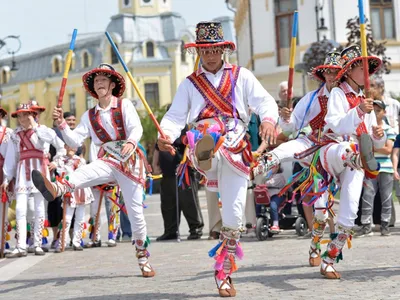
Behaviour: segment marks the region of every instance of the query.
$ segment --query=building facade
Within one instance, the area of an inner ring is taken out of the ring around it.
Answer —
[[[279,83],[287,79],[293,14],[295,10],[299,11],[296,63],[300,63],[305,52],[313,42],[325,38],[336,41],[344,46],[347,42],[346,22],[350,19],[358,16],[358,1],[353,0],[236,0],[226,0],[236,10],[235,17],[235,25],[238,47],[238,58],[239,64],[252,70],[264,86],[273,96],[277,97],[277,88]],[[400,79],[400,0],[364,0],[365,14],[371,22],[374,37],[377,41],[386,40],[386,55],[391,58],[391,73],[384,76],[386,84],[386,90],[398,95],[400,94],[400,87],[398,83]],[[304,78],[303,74],[296,71],[294,81],[294,94],[299,97],[316,86],[313,82]]]
[[[151,107],[155,108],[170,103],[179,83],[193,71],[194,57],[182,51],[184,43],[194,41],[194,33],[188,29],[182,16],[171,11],[171,0],[118,0],[119,13],[112,17],[106,29],[111,35],[135,80],[140,90]],[[41,123],[52,126],[51,112],[57,101],[63,72],[64,64],[68,50],[70,44],[62,44],[28,54],[14,57],[18,68],[17,72],[11,72],[10,67],[12,63],[11,59],[0,60],[0,83],[2,91],[1,105],[9,111],[14,111],[18,104],[33,99],[37,100],[39,104],[45,106],[46,110],[41,117]],[[98,34],[79,35],[79,30],[63,103],[64,111],[73,111],[79,118],[87,108],[94,106],[95,102],[85,90],[81,80],[83,73],[98,66],[102,62],[112,64],[121,74],[125,74],[104,33]],[[127,88],[124,97],[131,99],[139,109],[143,106],[126,75]],[[11,127],[15,126],[15,120],[11,118]]]

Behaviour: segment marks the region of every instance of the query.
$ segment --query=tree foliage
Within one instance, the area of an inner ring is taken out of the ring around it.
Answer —
[[[310,47],[303,56],[303,67],[306,72],[317,66],[323,64],[326,54],[335,49],[339,52],[344,48],[336,42],[331,40],[325,39],[321,41],[312,43]],[[373,37],[372,32],[372,28],[367,18],[366,21],[366,36],[367,40],[368,54],[377,56],[381,58],[383,63],[382,67],[377,73],[381,73],[390,74],[390,57],[386,57],[386,46],[385,48],[386,41],[378,43]],[[360,35],[361,37],[359,22],[359,17],[355,17],[347,20],[346,29],[348,30],[346,47],[356,44],[361,44]]]

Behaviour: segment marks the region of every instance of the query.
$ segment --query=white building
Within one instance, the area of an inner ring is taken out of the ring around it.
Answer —
[[[267,90],[276,97],[278,83],[287,79],[293,14],[296,9],[299,13],[298,42],[297,47],[296,64],[301,62],[303,54],[313,42],[317,41],[317,20],[321,28],[321,17],[328,30],[319,36],[320,40],[325,36],[343,45],[347,43],[346,23],[350,19],[358,16],[358,0],[225,0],[236,10],[235,17],[235,27],[237,36],[238,56],[239,64],[253,71]],[[366,16],[371,22],[374,38],[378,41],[383,40],[387,41],[386,55],[391,58],[391,73],[383,76],[386,82],[386,90],[396,94],[400,94],[400,36],[400,0],[364,0],[364,8]],[[303,93],[303,82],[301,73],[296,73],[294,80],[294,94],[300,97]],[[304,87],[307,91],[315,87],[307,80]],[[320,8],[317,16],[316,7]]]

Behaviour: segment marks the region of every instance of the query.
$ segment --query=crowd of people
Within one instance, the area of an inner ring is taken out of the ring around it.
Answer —
[[[149,242],[143,208],[143,198],[146,188],[146,179],[154,174],[162,174],[160,196],[164,230],[156,241],[178,239],[181,212],[189,224],[189,240],[201,239],[204,225],[198,197],[199,184],[205,184],[209,223],[208,239],[219,242],[207,253],[215,260],[214,277],[220,297],[233,297],[237,294],[230,275],[238,269],[236,259],[242,259],[244,254],[240,239],[246,230],[251,231],[255,226],[260,207],[255,203],[253,187],[264,183],[270,196],[271,223],[268,229],[273,234],[279,234],[280,209],[285,201],[295,198],[302,203],[309,230],[308,263],[313,267],[320,267],[320,274],[329,279],[342,278],[335,265],[343,257],[342,248],[351,241],[354,234],[361,237],[372,233],[375,196],[380,195],[380,229],[383,236],[389,235],[393,214],[393,185],[400,194],[397,169],[400,145],[399,124],[400,104],[386,92],[381,77],[373,75],[380,67],[382,60],[373,56],[368,57],[372,94],[365,96],[362,89],[365,83],[360,46],[349,46],[340,53],[334,51],[327,53],[324,63],[312,69],[309,75],[321,85],[292,104],[287,94],[292,94],[286,81],[278,86],[279,99],[275,101],[250,71],[224,60],[235,48],[235,43],[224,40],[220,22],[200,22],[196,28],[196,42],[185,45],[186,50],[200,56],[198,68],[181,83],[172,102],[160,124],[161,129],[150,167],[140,141],[143,130],[137,113],[131,101],[121,98],[125,90],[125,80],[112,66],[104,63],[83,75],[83,84],[87,92],[98,100],[98,104],[84,113],[76,126],[76,117],[59,107],[53,109],[54,128],[49,128],[39,123],[40,115],[45,109],[36,102],[21,103],[11,117],[17,118],[18,127],[13,130],[0,126],[0,150],[3,229],[0,235],[9,248],[11,228],[15,227],[16,243],[14,249],[6,249],[8,258],[24,257],[30,252],[40,256],[50,249],[63,253],[68,241],[74,251],[101,246],[101,208],[104,200],[108,222],[107,246],[114,247],[119,239],[132,241],[136,251],[137,262],[143,277],[154,277],[156,273],[149,261]],[[85,243],[85,208],[90,204],[89,241]],[[327,223],[330,223],[330,240],[324,253],[321,243]],[[85,153],[84,140],[91,138],[88,165],[84,159]],[[338,213],[334,214],[332,207],[336,192],[340,191]],[[16,215],[14,223],[5,221],[5,212],[14,210]],[[46,227],[52,228],[54,240],[48,245]],[[358,232],[353,232],[358,213],[361,226]],[[0,108],[1,120],[9,114]]]

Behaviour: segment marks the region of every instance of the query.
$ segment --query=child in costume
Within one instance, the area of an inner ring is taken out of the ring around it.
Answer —
[[[73,250],[78,251],[84,250],[81,244],[82,236],[84,229],[85,205],[90,204],[94,199],[91,189],[89,188],[77,189],[72,193],[65,194],[64,197],[67,204],[65,216],[66,216],[65,224],[66,224],[65,228],[62,228],[63,233],[60,233],[60,238],[64,235],[64,250],[67,242],[67,237],[70,227],[72,218],[75,212],[75,217],[72,244]],[[65,145],[66,155],[61,157],[57,161],[57,173],[61,176],[69,176],[80,167],[86,164],[85,160],[75,154],[77,149]],[[59,238],[56,247],[55,252],[60,253],[62,248],[62,244]]]
[[[50,171],[56,166],[49,164],[48,157],[49,147],[51,143],[57,150],[57,156],[65,155],[64,143],[57,137],[55,132],[49,128],[43,125],[38,125],[35,119],[38,113],[28,104],[20,104],[11,117],[18,118],[19,125],[15,130],[11,136],[11,141],[8,143],[5,161],[3,169],[4,175],[2,186],[3,190],[7,187],[13,178],[15,178],[16,210],[16,214],[17,224],[16,228],[17,234],[17,244],[15,248],[11,253],[7,254],[8,258],[22,257],[27,255],[26,247],[27,209],[28,196],[33,195],[34,201],[35,220],[34,231],[34,251],[35,255],[45,255],[44,250],[42,248],[42,241],[45,217],[43,196],[39,192],[33,184],[31,174],[32,170],[41,170],[46,178],[50,178]]]

